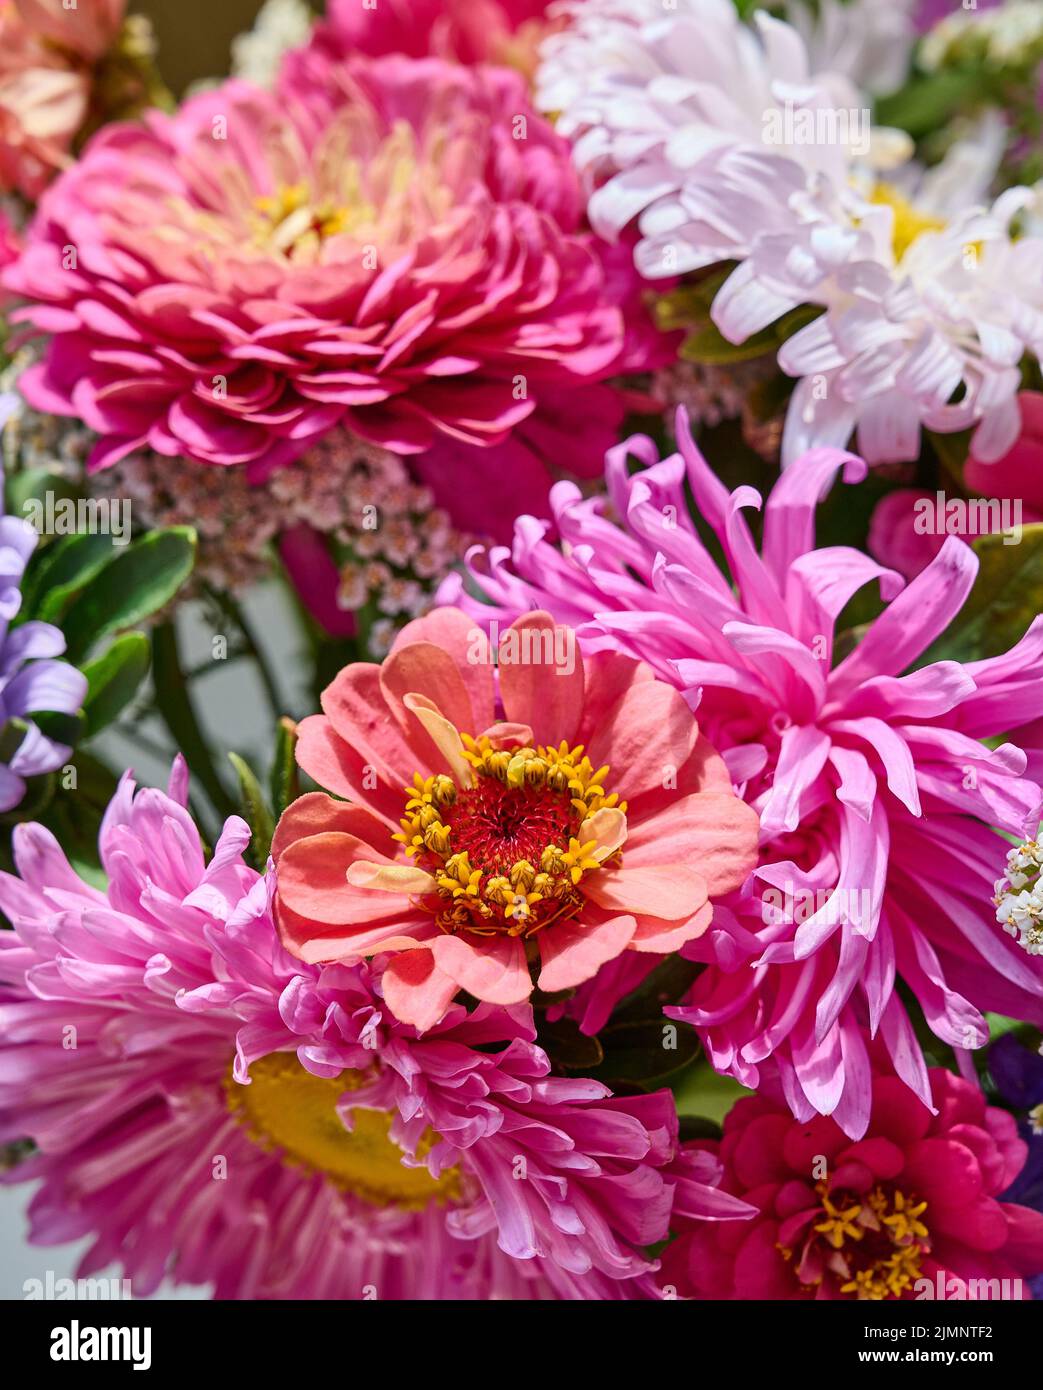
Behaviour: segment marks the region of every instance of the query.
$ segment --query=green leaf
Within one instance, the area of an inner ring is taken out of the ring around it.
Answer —
[[[615,1022],[650,1020],[658,1025],[662,1023],[662,1010],[665,1005],[675,1003],[686,993],[704,967],[699,963],[686,960],[677,954],[666,957],[650,972],[636,989],[622,999],[612,1015]]]
[[[646,1091],[658,1089],[679,1072],[689,1068],[700,1052],[698,1036],[688,1025],[665,1019],[610,1024],[597,1035],[604,1052],[604,1062],[587,1074],[608,1084],[613,1090]]]
[[[274,828],[274,821],[257,778],[247,762],[238,754],[231,752],[227,755],[237,774],[242,805],[241,813],[252,830],[251,851],[255,867],[262,871],[269,856]]]
[[[1020,544],[1005,544],[1003,534],[981,536],[972,543],[980,561],[980,568],[971,594],[957,618],[920,659],[917,665],[922,666],[945,659],[967,662],[995,656],[1007,650],[1022,637],[1039,610],[1039,596],[1043,589],[1043,522],[1022,527]]]
[[[114,721],[135,696],[149,669],[151,656],[149,637],[139,632],[131,632],[118,637],[100,657],[82,668],[88,680],[88,690],[84,705],[87,724],[87,736],[92,736]]]
[[[943,69],[924,76],[917,76],[897,92],[878,101],[875,113],[875,124],[879,126],[893,126],[904,130],[917,139],[943,127],[967,103],[977,103],[983,99],[984,71],[976,66],[957,69]]]
[[[46,499],[48,494],[52,495],[55,503],[67,500],[76,501],[84,496],[84,490],[78,482],[60,473],[47,468],[34,468],[11,473],[4,486],[4,492],[7,514],[34,521],[34,512],[38,513],[41,522],[46,514]],[[37,525],[41,538],[41,545],[46,545],[53,537]]]
[[[277,822],[287,807],[300,794],[299,773],[295,755],[297,732],[296,723],[287,717],[282,717],[277,727],[275,752],[270,779],[270,794],[274,817]]]
[[[46,737],[60,744],[75,746],[84,735],[86,724],[85,716],[81,711],[70,714],[57,711],[41,711],[33,713],[33,721]]]
[[[538,1026],[538,1041],[545,1050],[558,1070],[590,1075],[604,1060],[604,1051],[598,1038],[584,1034],[572,1019],[564,1017],[552,1023],[542,1020]]]
[[[69,603],[116,555],[110,536],[98,534],[78,534],[61,538],[52,546],[34,555],[22,587],[23,601],[20,615],[59,624]]]
[[[709,323],[688,336],[681,347],[680,354],[683,359],[707,366],[726,365],[752,360],[777,350],[778,340],[770,327],[748,338],[741,344],[733,343],[726,339],[714,323]]]
[[[172,621],[155,624],[152,631],[153,677],[152,683],[156,706],[173,738],[174,744],[184,755],[192,775],[203,789],[221,819],[236,813],[236,806],[226,791],[211,757],[191,699],[187,690],[181,664],[177,633]]]
[[[56,786],[43,822],[57,838],[75,871],[96,887],[104,888],[106,879],[98,854],[98,839],[101,822],[117,786],[117,776],[104,764],[82,750],[78,750],[72,763],[73,774],[71,778],[63,774],[60,784]]]
[[[71,659],[78,662],[100,638],[140,623],[171,600],[191,573],[195,558],[196,534],[191,527],[175,527],[152,532],[133,543],[101,571],[79,595],[67,612],[64,625]]]
[[[0,764],[8,765],[21,745],[28,730],[28,723],[21,718],[13,717],[7,720],[0,731]]]
[[[681,1077],[674,1088],[675,1100],[679,1116],[691,1116],[720,1124],[736,1101],[751,1092],[729,1077],[716,1073],[707,1062],[701,1061]]]

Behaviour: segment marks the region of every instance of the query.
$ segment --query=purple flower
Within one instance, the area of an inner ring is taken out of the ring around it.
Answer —
[[[25,779],[55,770],[67,760],[72,749],[46,736],[32,718],[43,711],[73,715],[81,706],[88,684],[82,673],[59,658],[67,645],[60,629],[43,621],[28,621],[11,628],[22,604],[21,581],[37,540],[36,532],[26,519],[0,514],[0,739],[0,814],[18,807],[25,793]],[[23,721],[26,730],[12,753],[8,753],[11,720]]]

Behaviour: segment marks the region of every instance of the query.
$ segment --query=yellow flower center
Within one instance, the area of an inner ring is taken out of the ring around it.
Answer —
[[[251,228],[255,244],[300,262],[313,263],[330,238],[349,235],[358,245],[380,251],[382,261],[399,248],[416,243],[430,226],[443,220],[453,208],[455,195],[443,165],[453,168],[452,141],[445,131],[435,130],[420,138],[405,121],[398,121],[371,145],[348,113],[330,126],[314,152],[310,168],[302,181],[282,183],[275,194],[254,198]]]
[[[592,829],[599,812],[625,813],[626,805],[604,787],[608,766],[595,769],[582,746],[495,748],[487,737],[462,736],[463,757],[472,769],[471,784],[462,786],[450,776],[414,777],[413,785],[404,789],[408,798],[401,833],[394,836],[420,867],[433,875],[437,890],[436,921],[445,932],[467,930],[481,934],[531,935],[555,921],[575,914],[582,904],[578,886],[584,877],[619,859],[619,851],[605,853]]]
[[[320,1078],[303,1069],[293,1053],[272,1053],[250,1065],[250,1085],[240,1085],[229,1076],[225,1084],[229,1108],[249,1132],[251,1138],[267,1150],[281,1149],[284,1162],[322,1173],[336,1185],[377,1206],[392,1205],[411,1210],[425,1207],[431,1202],[452,1200],[459,1195],[459,1170],[448,1170],[435,1180],[426,1167],[406,1167],[402,1150],[390,1137],[391,1115],[383,1111],[361,1108],[353,1109],[353,1130],[346,1129],[335,1108],[344,1091],[356,1089],[366,1081],[365,1074],[348,1071],[333,1079]],[[429,1152],[436,1140],[430,1131],[418,1147],[418,1158]]]
[[[901,1297],[921,1276],[921,1257],[930,1247],[929,1231],[921,1220],[928,1203],[908,1199],[901,1190],[876,1187],[863,1199],[840,1194],[829,1195],[824,1182],[816,1187],[822,1206],[822,1218],[810,1228],[798,1249],[779,1247],[785,1260],[796,1263],[798,1275],[807,1288],[812,1288],[831,1276],[841,1294],[874,1301]]]
[[[924,232],[944,230],[946,224],[944,220],[921,212],[898,192],[894,186],[886,183],[877,183],[870,196],[870,201],[875,204],[890,207],[893,213],[892,244],[896,260],[900,261],[914,241]]]

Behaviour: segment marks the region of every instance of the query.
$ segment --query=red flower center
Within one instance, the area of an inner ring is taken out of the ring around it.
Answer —
[[[625,811],[615,794],[606,795],[602,782],[608,767],[595,769],[581,746],[494,748],[489,739],[462,735],[463,753],[473,772],[469,784],[461,785],[445,774],[424,779],[415,774],[399,836],[418,867],[432,874],[436,889],[428,904],[442,930],[529,936],[557,920],[577,914],[583,903],[578,887],[584,877],[619,855],[600,848],[591,828],[595,814]]]

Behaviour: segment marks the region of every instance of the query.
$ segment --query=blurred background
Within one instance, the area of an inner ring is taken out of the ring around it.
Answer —
[[[152,23],[158,47],[160,72],[170,89],[179,95],[191,81],[204,77],[223,75],[229,71],[231,39],[251,26],[264,0],[132,0],[129,10],[146,15]],[[312,0],[312,8],[319,12],[323,8],[321,0]]]

